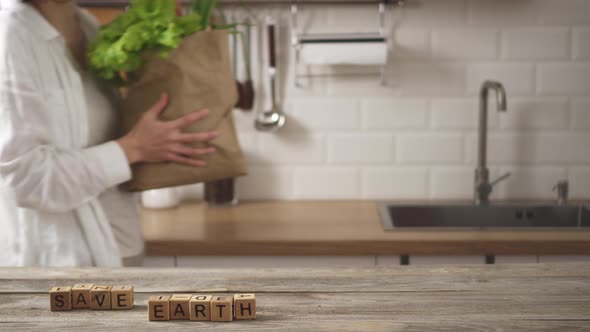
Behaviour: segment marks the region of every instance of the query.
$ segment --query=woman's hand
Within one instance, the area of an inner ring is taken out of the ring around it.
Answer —
[[[189,146],[190,143],[207,142],[219,136],[217,132],[186,133],[182,130],[208,116],[208,110],[203,110],[191,113],[179,119],[167,122],[158,119],[168,103],[168,96],[164,93],[158,102],[142,116],[140,120],[130,132],[117,141],[124,151],[130,164],[141,162],[161,162],[170,161],[198,167],[207,165],[204,161],[190,158],[197,156],[204,156],[215,152],[215,148],[194,148]]]

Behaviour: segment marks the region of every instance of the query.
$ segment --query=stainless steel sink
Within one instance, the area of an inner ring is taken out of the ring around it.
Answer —
[[[380,203],[379,208],[382,221],[385,230],[448,229],[463,229],[510,228],[523,229],[527,228],[542,229],[590,228],[590,211],[587,205],[571,205],[567,206],[522,204],[478,206],[465,204],[466,205],[399,205],[384,203]]]

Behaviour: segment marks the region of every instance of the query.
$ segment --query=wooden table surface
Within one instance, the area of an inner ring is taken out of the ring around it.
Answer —
[[[499,254],[534,255],[569,254],[590,254],[590,230],[571,229],[567,230],[546,230],[520,231],[512,230],[412,231],[383,231],[375,201],[278,201],[273,202],[246,202],[231,208],[211,208],[202,203],[186,203],[177,208],[164,210],[142,210],[142,219],[148,255],[158,256],[211,255],[397,255],[401,254],[426,255],[476,255]]]
[[[399,330],[414,331],[434,330],[441,331],[543,331],[590,330],[590,263],[550,264],[443,266],[406,266],[391,268],[351,269],[215,269],[56,269],[10,268],[0,269],[0,329],[78,330],[86,328],[116,331],[123,330],[164,330],[193,328],[249,331],[273,330],[395,331]],[[180,293],[257,293],[258,320],[226,323],[181,321],[149,322],[146,301],[151,294]],[[134,284],[136,291],[136,307],[131,311],[92,311],[50,312],[48,290],[53,285],[70,285],[83,282],[101,284]]]

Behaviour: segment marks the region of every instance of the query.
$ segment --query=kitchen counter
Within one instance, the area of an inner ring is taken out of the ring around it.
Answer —
[[[187,203],[175,209],[159,210],[143,209],[142,214],[147,254],[154,256],[226,255],[383,255],[409,254],[418,255],[474,255],[497,254],[540,255],[563,254],[590,254],[590,230],[516,230],[408,231],[387,232],[383,230],[375,202],[363,201],[279,201],[274,202],[246,202],[234,207],[222,207],[212,208],[202,203]]]
[[[200,269],[64,269],[10,268],[0,269],[0,325],[2,329],[76,330],[85,329],[120,331],[166,330],[195,328],[199,329],[297,331],[306,330],[365,331],[431,330],[448,331],[495,330],[499,331],[582,330],[590,328],[590,263],[484,265],[432,267],[422,266],[406,266],[390,268],[344,269],[228,269],[222,270]],[[146,301],[151,294],[180,293],[257,293],[257,320],[226,323],[181,321],[149,322]],[[66,312],[50,312],[48,290],[55,285],[72,285],[76,283],[113,284],[132,284],[135,288],[135,308],[130,311],[101,311],[81,310]]]

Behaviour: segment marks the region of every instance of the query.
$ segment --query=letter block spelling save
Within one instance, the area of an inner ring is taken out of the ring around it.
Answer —
[[[97,285],[92,288],[90,292],[90,308],[93,310],[111,310],[111,292],[112,286],[101,286]]]
[[[72,309],[90,309],[90,298],[91,300],[90,292],[94,285],[92,284],[77,284],[72,287],[72,294],[71,298],[72,302]]]
[[[133,286],[127,285],[122,286],[113,286],[111,290],[111,308],[114,310],[126,310],[133,309],[134,303],[134,290]]]
[[[68,311],[72,309],[71,298],[71,287],[67,286],[59,286],[51,288],[50,293],[50,305],[51,311]]]

